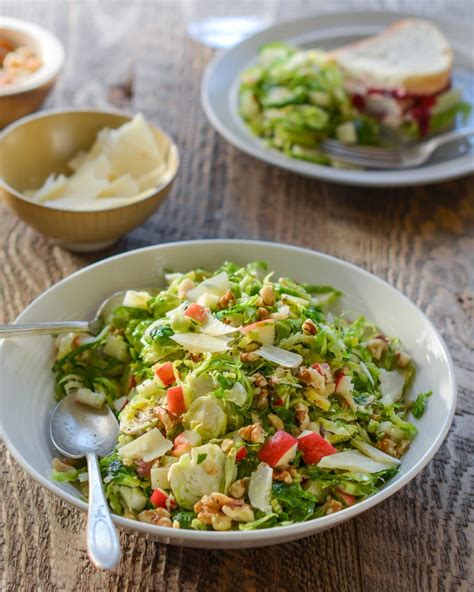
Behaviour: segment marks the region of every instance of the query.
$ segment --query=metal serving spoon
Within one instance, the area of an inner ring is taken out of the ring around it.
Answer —
[[[0,325],[0,339],[4,338],[58,334],[74,332],[75,333],[89,333],[95,336],[99,333],[103,326],[106,319],[113,311],[116,308],[122,304],[126,291],[120,291],[113,294],[107,299],[102,304],[98,310],[94,319],[89,321],[72,321],[23,324],[14,324]],[[156,288],[145,290],[152,294],[158,290]]]
[[[67,396],[56,405],[51,418],[50,433],[53,444],[64,456],[75,459],[86,457],[88,466],[89,488],[89,505],[87,529],[87,545],[89,557],[96,566],[103,569],[113,569],[119,562],[121,553],[119,538],[112,522],[108,505],[103,490],[98,461],[98,456],[105,456],[111,453],[116,444],[119,428],[116,418],[110,408],[106,406],[99,410],[76,402],[73,393]]]

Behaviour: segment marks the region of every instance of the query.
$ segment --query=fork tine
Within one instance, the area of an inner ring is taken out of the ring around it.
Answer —
[[[329,155],[352,164],[374,168],[402,168],[406,166],[400,156],[394,154],[386,158],[379,153],[375,156],[368,155],[364,152],[360,150],[353,150],[350,148],[346,148],[342,145],[336,142],[329,142],[327,141],[322,143],[321,147],[323,151],[326,151]]]
[[[398,149],[388,148],[382,148],[367,146],[347,146],[339,142],[332,140],[327,140],[323,142],[323,148],[335,153],[351,155],[355,155],[366,158],[388,161],[402,161],[402,151]]]

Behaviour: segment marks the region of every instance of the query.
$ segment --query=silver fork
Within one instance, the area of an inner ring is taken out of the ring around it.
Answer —
[[[428,160],[435,150],[445,144],[474,135],[474,127],[469,127],[448,132],[412,146],[408,146],[401,148],[385,148],[368,146],[346,145],[336,140],[330,139],[323,141],[319,147],[322,151],[335,158],[348,163],[371,168],[394,169],[401,169],[419,166]]]

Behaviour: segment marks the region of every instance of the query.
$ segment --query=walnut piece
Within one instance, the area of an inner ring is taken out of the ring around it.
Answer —
[[[240,360],[244,363],[252,363],[257,361],[261,358],[260,357],[259,355],[253,352],[241,352],[240,355]]]
[[[382,356],[388,349],[388,345],[387,341],[385,337],[381,335],[369,340],[366,344],[367,349],[368,349],[372,356],[376,360],[380,360]]]
[[[238,480],[231,484],[227,492],[234,498],[238,499],[243,497],[247,492],[250,480],[249,476]]]
[[[264,284],[259,293],[262,299],[264,305],[268,306],[272,306],[274,303],[276,298],[275,295],[273,288],[271,284]]]
[[[299,427],[302,432],[307,429],[310,422],[310,419],[308,409],[305,404],[299,403],[295,406],[295,412],[296,410],[295,417],[296,421]]]
[[[276,415],[272,413],[268,414],[268,419],[272,426],[277,430],[282,430],[284,429],[284,425],[283,421]]]
[[[188,278],[185,278],[179,285],[178,290],[178,294],[179,298],[183,300],[184,299],[186,298],[187,294],[191,289],[195,287],[195,285],[193,281]]]
[[[253,376],[253,382],[256,387],[264,387],[268,385],[267,379],[261,374],[256,372]]]
[[[141,512],[138,516],[138,520],[144,522],[156,525],[172,527],[172,523],[169,511],[163,508],[157,508],[153,510],[145,510]]]
[[[231,290],[228,290],[224,295],[219,298],[218,305],[219,308],[222,309],[228,308],[230,304],[234,301],[234,297]]]
[[[265,432],[262,426],[258,423],[254,423],[243,427],[239,429],[239,435],[245,440],[252,443],[263,443],[265,439]]]
[[[307,319],[303,322],[302,327],[303,333],[310,335],[316,335],[318,331],[318,329],[315,323],[310,319]]]
[[[241,500],[233,498],[218,492],[214,492],[209,495],[204,495],[194,506],[197,517],[203,524],[211,525],[216,530],[224,531],[229,530],[232,526],[232,521],[243,522],[248,522],[254,520],[254,516],[252,508]]]
[[[274,469],[273,472],[273,480],[276,481],[282,482],[288,484],[292,484],[293,482],[293,478],[289,470],[285,469]]]
[[[328,497],[325,503],[322,508],[323,512],[327,515],[333,514],[334,513],[343,509],[343,504],[333,499],[332,497],[328,496]]]
[[[411,359],[411,357],[407,354],[406,353],[401,351],[397,351],[395,355],[397,364],[400,368],[404,368],[410,363]]]

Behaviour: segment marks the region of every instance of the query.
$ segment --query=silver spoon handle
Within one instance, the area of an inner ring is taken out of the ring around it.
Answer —
[[[0,325],[0,339],[13,337],[47,335],[74,332],[80,333],[83,332],[90,332],[89,322],[85,321],[58,322],[44,323],[20,324]]]
[[[121,552],[119,539],[115,528],[111,519],[109,508],[105,496],[102,484],[97,455],[88,452],[87,456],[89,483],[89,507],[87,529],[87,545],[89,557],[96,566],[102,569],[113,569],[119,563]]]

